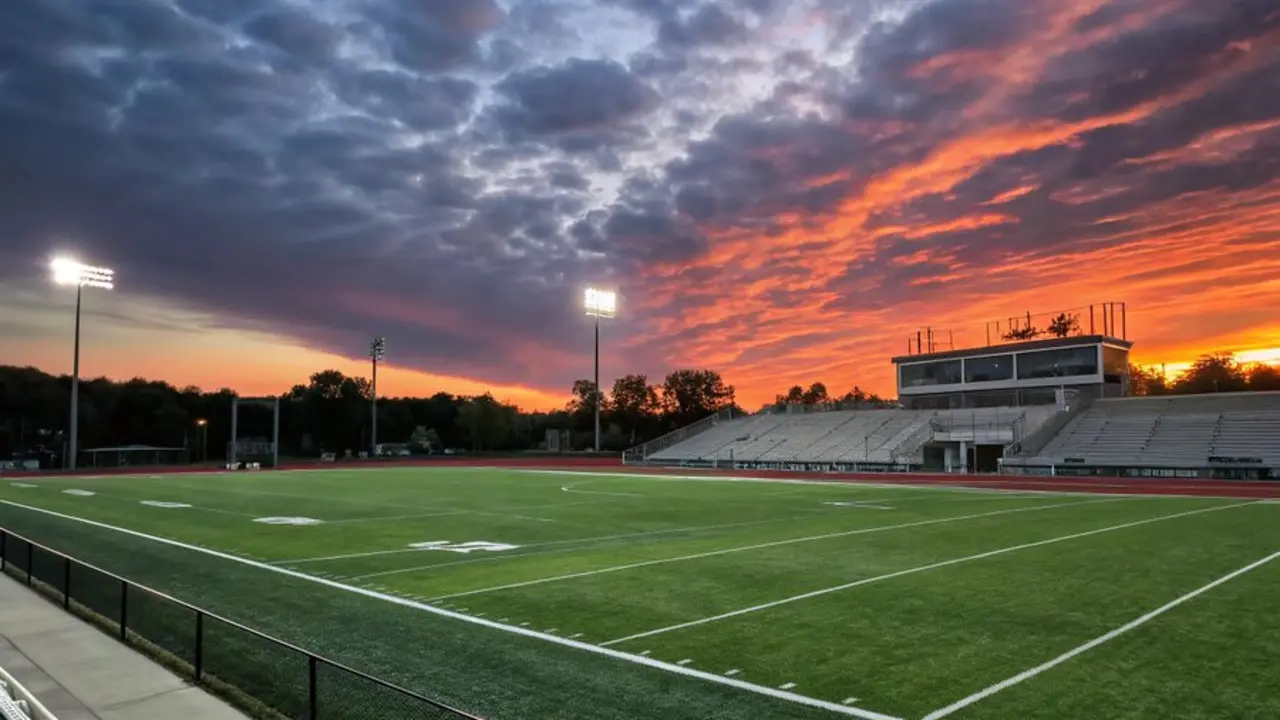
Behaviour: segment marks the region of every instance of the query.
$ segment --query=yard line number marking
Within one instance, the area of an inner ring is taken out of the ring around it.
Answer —
[[[939,720],[1008,688],[1030,679],[1136,628],[1196,597],[1236,578],[1280,558],[1279,551],[1219,578],[1168,603],[1120,627],[1106,633],[1051,660],[998,683],[927,715],[923,720]]]
[[[775,601],[631,635],[601,643],[602,646],[610,646],[633,640],[649,637],[769,609],[783,605],[900,577],[1033,548],[1188,516],[1253,505],[1255,501],[1187,511],[1110,526],[1009,547],[906,569],[789,597]]]
[[[785,522],[807,519],[807,516],[790,516],[790,517],[712,525],[687,527],[614,535],[551,541],[530,544],[524,547],[530,548],[634,538],[640,538],[671,534]],[[420,550],[410,547],[402,549],[385,550],[278,561],[273,561],[273,564],[288,565],[317,562],[335,561],[385,555],[415,552]],[[453,563],[426,565],[400,569],[377,574],[395,574],[459,564],[508,558],[481,558]],[[512,557],[521,557],[546,553],[523,553]]]
[[[175,547],[362,596],[485,627],[540,640],[623,661],[742,690],[863,720],[903,720],[896,717],[751,683],[740,680],[569,639],[444,610],[422,602],[358,587],[214,550],[133,530],[37,507],[0,499],[2,504],[72,521]]]
[[[703,558],[798,543],[938,524],[1024,512],[1044,510],[1089,504],[1121,501],[1125,498],[1108,498],[1102,499],[1014,508],[975,514],[945,517],[899,524],[873,527],[731,548],[689,555],[654,560],[526,581],[433,597],[433,601],[463,597],[541,584],[669,563]]]

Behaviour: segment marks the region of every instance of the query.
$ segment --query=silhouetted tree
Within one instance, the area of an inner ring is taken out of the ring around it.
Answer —
[[[1046,329],[1046,334],[1059,338],[1066,338],[1079,332],[1079,319],[1077,315],[1064,312],[1054,317],[1050,322]]]
[[[661,404],[670,424],[676,426],[687,424],[734,405],[735,393],[733,386],[725,384],[718,371],[683,369],[672,372],[665,378],[661,392]]]
[[[1246,368],[1248,389],[1254,391],[1280,391],[1280,367],[1262,363],[1254,363]]]
[[[649,383],[646,375],[626,375],[615,380],[609,402],[612,419],[621,432],[627,435],[629,443],[633,443],[640,437],[653,431],[661,408],[656,388]]]
[[[1213,353],[1201,356],[1193,365],[1179,376],[1173,385],[1173,392],[1180,394],[1195,394],[1219,392],[1235,392],[1248,390],[1249,386],[1244,370],[1231,353]]]
[[[1132,364],[1128,368],[1129,382],[1129,394],[1136,396],[1159,396],[1169,394],[1170,389],[1163,373]]]

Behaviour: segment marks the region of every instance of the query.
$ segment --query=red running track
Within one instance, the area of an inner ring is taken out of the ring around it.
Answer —
[[[736,477],[831,482],[949,486],[1014,491],[1039,491],[1274,499],[1280,499],[1280,482],[1179,479],[1095,477],[1091,478],[934,474],[836,473],[811,473],[784,471],[745,471],[623,466],[616,457],[586,457],[569,458],[457,458],[422,460],[352,461],[339,464],[293,463],[282,466],[282,470],[307,470],[380,467],[499,467],[571,471],[605,470],[643,475],[647,474],[714,477]],[[118,468],[87,470],[64,478],[120,474],[170,474],[218,471],[205,467],[162,468]],[[0,477],[40,476],[38,472],[0,472]]]

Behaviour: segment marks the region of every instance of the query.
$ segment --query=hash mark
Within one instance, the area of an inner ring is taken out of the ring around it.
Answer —
[[[846,699],[841,703],[847,705],[853,705],[858,701],[858,697],[850,697]]]
[[[780,689],[785,690],[789,690],[796,687],[796,683],[792,682],[788,682],[780,686]]]
[[[688,658],[687,658],[677,662],[677,665],[683,666],[692,663],[692,659]]]
[[[724,673],[725,676],[733,676],[738,674],[742,671],[738,669],[732,669]]]

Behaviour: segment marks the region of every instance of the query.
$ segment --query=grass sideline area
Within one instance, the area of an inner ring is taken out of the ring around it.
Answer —
[[[709,481],[659,476],[460,467],[415,467],[205,475],[0,478],[0,527],[401,686],[494,720],[598,719],[1008,718],[1232,718],[1280,716],[1280,683],[1270,664],[1280,653],[1280,618],[1272,609],[1280,587],[1280,504],[1240,499],[981,491],[967,488]],[[300,692],[284,657],[238,655],[235,637],[226,637],[221,656],[251,663],[232,684],[294,717]],[[356,707],[322,717],[403,717]],[[157,616],[147,639],[164,647],[166,618]]]

